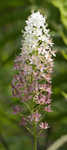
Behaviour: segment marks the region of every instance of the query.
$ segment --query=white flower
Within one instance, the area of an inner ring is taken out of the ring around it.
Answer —
[[[39,11],[35,13],[31,13],[33,14],[29,17],[28,21],[26,21],[27,25],[29,25],[33,26],[33,25],[37,27],[37,25],[39,29],[41,27],[39,26],[44,26],[45,20],[45,18],[41,15]]]
[[[45,17],[42,16],[39,11],[37,12],[33,12],[30,16],[26,22],[25,30],[23,35],[22,46],[22,50],[21,54],[23,59],[24,59],[24,63],[26,59],[29,59],[30,63],[31,66],[35,65],[37,70],[38,70],[43,73],[45,70],[45,72],[47,71],[48,73],[52,72],[53,62],[53,60],[52,56],[55,56],[55,52],[53,51],[52,50],[53,43],[52,41],[49,33],[49,29],[47,29],[47,26]],[[41,56],[43,56],[43,63],[41,63]],[[36,52],[37,50],[37,55],[35,54]],[[48,63],[48,68],[47,66]],[[34,55],[33,53],[34,51]],[[31,53],[31,57],[30,55]],[[30,67],[29,68],[30,70]]]
[[[50,39],[49,29],[48,31],[45,17],[42,16],[39,11],[37,12],[33,12],[26,22],[25,30],[23,36],[24,36],[24,40],[22,40],[22,52],[23,54],[23,49],[24,49],[29,53],[30,53],[34,50],[39,50],[38,53],[39,51],[39,55],[41,51],[43,55],[44,53],[45,55],[45,51],[46,49],[50,49],[50,46],[51,48],[53,44]]]

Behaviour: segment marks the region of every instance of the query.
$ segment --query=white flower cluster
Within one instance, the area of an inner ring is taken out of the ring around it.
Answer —
[[[31,64],[32,64],[36,65],[38,69],[42,72],[43,72],[45,66],[45,69],[49,70],[50,69],[46,68],[46,65],[44,65],[50,63],[51,65],[51,69],[53,65],[53,62],[52,55],[55,56],[55,52],[52,49],[53,44],[51,40],[50,34],[49,33],[49,29],[48,31],[45,17],[42,16],[39,11],[38,12],[34,12],[31,14],[26,22],[25,30],[23,36],[24,39],[22,41],[22,50],[21,54],[25,62],[25,59],[29,59],[30,63]],[[28,57],[31,55],[28,55],[34,51],[36,53],[37,51],[38,55],[34,56],[36,55],[32,55],[32,57]],[[43,63],[41,65],[41,56],[43,56],[42,59]],[[31,68],[30,69],[31,71]]]
[[[26,53],[29,53],[33,51],[34,50],[38,50],[39,53],[47,55],[45,56],[48,57],[48,54],[46,54],[46,50],[50,50],[51,52],[50,46],[51,48],[53,44],[50,39],[49,30],[48,31],[45,17],[42,16],[39,11],[37,12],[34,13],[34,11],[31,16],[30,16],[26,22],[26,24],[25,31],[23,37],[24,35],[24,40],[22,40],[23,45],[22,50],[22,51],[24,50],[28,52]]]

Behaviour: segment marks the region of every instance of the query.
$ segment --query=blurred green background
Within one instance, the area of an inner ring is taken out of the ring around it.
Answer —
[[[57,55],[55,59],[55,63],[52,81],[52,88],[53,92],[52,97],[52,106],[54,111],[52,113],[48,113],[47,118],[46,118],[49,123],[50,127],[47,131],[44,131],[43,136],[39,138],[38,145],[38,150],[47,150],[48,147],[54,142],[62,136],[67,134],[67,0],[0,0],[0,150],[32,150],[32,138],[26,130],[22,127],[18,126],[16,119],[11,112],[12,107],[13,99],[11,95],[11,82],[13,75],[13,62],[15,58],[15,56],[19,54],[20,52],[21,43],[22,35],[21,30],[23,30],[24,29],[25,21],[30,14],[32,9],[36,10],[40,9],[43,14],[47,15],[47,19],[49,30],[50,28],[52,38],[54,43],[54,49],[56,49],[57,53]],[[67,150],[67,143],[63,144],[58,150]]]

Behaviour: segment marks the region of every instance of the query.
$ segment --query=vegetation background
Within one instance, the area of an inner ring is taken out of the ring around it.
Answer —
[[[43,14],[47,15],[47,18],[48,26],[50,29],[54,44],[54,49],[58,50],[57,51],[57,55],[55,59],[55,63],[52,81],[52,88],[53,92],[52,97],[52,107],[54,111],[52,113],[48,113],[47,118],[48,123],[49,121],[50,128],[46,131],[44,131],[43,136],[44,137],[40,137],[38,144],[38,150],[47,150],[48,147],[54,142],[62,136],[67,134],[67,0],[0,0],[0,150],[32,150],[32,139],[28,132],[22,127],[19,126],[16,121],[16,117],[12,114],[12,108],[14,101],[11,95],[11,82],[13,75],[13,62],[15,58],[15,56],[19,54],[20,52],[21,43],[22,35],[21,30],[23,30],[24,29],[25,21],[30,14],[32,9],[36,10],[40,9]],[[58,150],[67,150],[67,143],[63,144]]]

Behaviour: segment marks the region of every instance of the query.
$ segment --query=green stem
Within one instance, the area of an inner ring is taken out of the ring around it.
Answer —
[[[37,150],[37,138],[38,137],[34,136],[34,150]]]
[[[37,124],[35,124],[34,129],[34,149],[32,150],[37,150]]]

